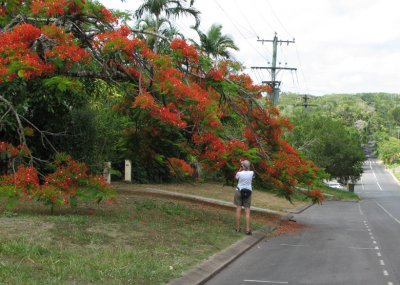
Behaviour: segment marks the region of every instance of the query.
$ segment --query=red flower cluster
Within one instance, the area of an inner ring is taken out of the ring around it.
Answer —
[[[113,199],[115,193],[104,181],[103,176],[93,176],[88,174],[86,165],[75,161],[67,156],[66,162],[56,162],[56,171],[45,176],[45,183],[40,186],[37,172],[35,168],[22,165],[19,166],[18,170],[14,175],[4,176],[0,178],[0,185],[7,187],[0,187],[0,191],[8,193],[9,198],[18,198],[24,200],[28,200],[35,199],[43,202],[47,205],[64,204],[68,204],[73,198],[76,204],[77,199],[91,199],[99,202],[104,199]],[[12,189],[11,193],[9,189]],[[10,188],[12,186],[15,188]]]
[[[168,158],[170,172],[174,175],[177,176],[192,176],[194,172],[194,169],[186,162],[185,161],[178,158],[175,158],[171,157],[173,158]]]
[[[2,185],[14,185],[22,191],[23,195],[27,195],[30,196],[39,186],[39,181],[37,172],[35,168],[31,167],[27,167],[23,165],[20,165],[15,175],[5,176],[2,177]]]
[[[110,10],[106,9],[103,5],[96,3],[96,5],[90,4],[92,5],[86,5],[86,0],[32,0],[30,7],[31,12],[35,16],[58,17],[66,14],[70,14],[74,15],[83,13],[85,9],[87,14],[90,8],[92,13],[98,17],[98,19],[106,23],[114,23],[117,19]]]
[[[138,95],[133,103],[133,108],[138,108],[142,109],[147,110],[152,118],[156,118],[162,122],[171,125],[175,126],[179,128],[183,128],[186,127],[186,123],[181,119],[176,111],[174,104],[168,104],[167,107],[162,106],[156,103],[154,99],[149,93],[145,92],[144,94]]]
[[[69,68],[75,63],[86,62],[90,61],[90,56],[87,51],[80,47],[77,42],[73,39],[72,34],[67,34],[60,28],[54,25],[48,26],[44,26],[40,29],[30,24],[21,24],[16,26],[11,30],[0,34],[0,82],[5,80],[10,81],[18,76],[27,79],[54,72],[55,68],[52,61],[58,61],[58,66],[61,59],[64,64]],[[32,47],[34,43],[43,33],[50,39],[56,42],[55,46],[48,50],[43,55],[39,55]]]
[[[53,65],[42,61],[36,52],[32,51],[30,48],[35,40],[41,35],[41,30],[33,25],[27,24],[22,24],[14,27],[13,30],[0,34],[0,82],[6,80],[11,80],[18,76],[28,78],[36,77],[53,70]]]
[[[46,51],[45,56],[47,60],[62,60],[67,67],[71,67],[73,63],[88,63],[91,57],[87,51],[79,46],[77,42],[74,39],[72,34],[67,34],[60,28],[54,25],[44,26],[42,30],[45,35],[51,39],[56,41],[57,45],[50,50]]]
[[[20,145],[16,147],[11,144],[1,141],[0,142],[0,153],[3,153],[11,157],[12,158],[18,156],[26,156],[30,154],[30,152],[26,145]]]
[[[111,54],[116,51],[122,52],[125,60],[133,60],[134,58],[135,52],[147,57],[154,57],[154,53],[150,50],[142,39],[134,38],[128,38],[132,33],[128,26],[122,26],[118,29],[113,31],[102,33],[97,35],[94,44],[94,46],[100,49],[107,54]]]
[[[172,50],[176,51],[180,55],[182,56],[190,62],[193,63],[198,63],[199,57],[198,59],[198,54],[194,46],[192,45],[188,45],[186,41],[185,40],[176,38],[172,41],[170,46]]]
[[[223,73],[220,70],[212,69],[208,72],[207,76],[216,81],[223,81],[224,79]]]
[[[52,0],[32,0],[31,9],[32,13],[35,15],[39,14],[43,14],[49,17],[61,16],[64,15],[65,11],[64,9],[68,7],[70,2],[73,2],[69,0],[60,0],[56,1]]]
[[[324,197],[323,195],[319,189],[313,189],[315,190],[311,190],[308,195],[312,199],[313,203],[318,203],[318,204],[322,203],[323,199],[324,201]]]
[[[47,175],[45,179],[45,186],[51,185],[70,196],[75,196],[75,193],[79,185],[80,180],[88,178],[87,172],[87,168],[85,164],[77,162],[73,160],[69,157],[65,163],[56,162],[56,171],[52,173]]]

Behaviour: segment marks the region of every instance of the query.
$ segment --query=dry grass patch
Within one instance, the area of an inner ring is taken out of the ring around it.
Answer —
[[[220,200],[233,203],[233,199],[235,188],[228,186],[223,186],[222,184],[212,183],[201,183],[191,184],[188,183],[184,184],[123,184],[125,189],[128,185],[133,190],[139,190],[154,189],[187,194]],[[274,211],[285,212],[301,207],[308,203],[304,201],[293,201],[293,204],[288,201],[284,198],[278,197],[274,194],[265,192],[255,190],[252,197],[252,206],[262,208],[274,210]],[[122,185],[117,183],[116,185]]]

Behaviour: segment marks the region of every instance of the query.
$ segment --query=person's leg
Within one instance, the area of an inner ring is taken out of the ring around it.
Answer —
[[[245,213],[246,227],[246,233],[251,233],[250,222],[250,207],[246,207],[245,209]]]
[[[240,229],[240,222],[241,210],[241,206],[237,206],[236,209],[236,231],[239,231]]]

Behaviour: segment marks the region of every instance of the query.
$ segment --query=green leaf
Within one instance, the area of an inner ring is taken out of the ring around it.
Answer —
[[[8,199],[5,207],[8,211],[9,210],[15,209],[18,199],[18,198],[14,196],[15,197],[9,197],[9,199]]]

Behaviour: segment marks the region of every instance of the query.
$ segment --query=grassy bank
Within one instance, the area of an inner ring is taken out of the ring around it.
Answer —
[[[233,203],[233,199],[235,188],[216,183],[200,183],[196,184],[133,184],[129,186],[133,190],[140,190],[153,189],[199,196],[209,198],[225,201],[226,202]],[[261,192],[256,188],[252,196],[252,206],[262,208],[268,209],[285,213],[290,210],[306,205],[309,202],[295,198],[292,203],[281,197],[277,197],[275,194],[268,192]]]
[[[234,213],[229,210],[184,202],[124,193],[117,196],[117,202],[100,207],[90,204],[82,205],[75,209],[66,208],[56,209],[54,215],[49,215],[49,210],[40,204],[22,203],[13,212],[5,211],[0,205],[0,284],[164,284],[192,266],[243,238],[243,234],[234,233]],[[254,216],[252,228],[257,229],[267,224],[273,224],[277,221],[271,216]]]
[[[347,189],[341,190],[332,188],[325,186],[321,186],[321,191],[325,194],[327,194],[332,195],[334,200],[343,201],[348,200],[352,200],[356,201],[360,200],[359,196],[353,192],[348,191]]]

